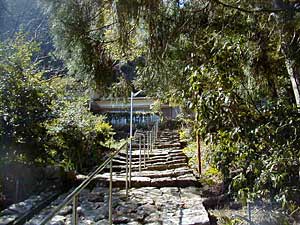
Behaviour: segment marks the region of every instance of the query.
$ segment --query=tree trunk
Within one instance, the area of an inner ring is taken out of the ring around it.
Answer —
[[[195,123],[194,128],[196,135],[197,152],[198,162],[198,167],[199,177],[202,173],[201,164],[201,139],[198,127],[198,120],[199,122],[198,117],[199,115],[197,107],[196,106],[195,115]]]
[[[288,74],[289,74],[292,85],[293,90],[295,98],[295,101],[298,108],[299,111],[300,109],[300,91],[299,74],[299,68],[298,68],[296,63],[295,60],[292,60],[288,58],[286,58],[285,62]]]

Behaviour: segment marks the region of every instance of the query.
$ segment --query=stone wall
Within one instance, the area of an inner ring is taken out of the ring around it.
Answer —
[[[4,208],[5,207],[13,203],[18,202],[23,200],[34,193],[38,193],[47,189],[51,190],[52,189],[65,188],[67,183],[71,184],[71,182],[67,182],[72,179],[68,173],[64,172],[64,170],[60,167],[51,166],[41,167],[31,165],[27,165],[22,163],[13,162],[0,166],[0,185],[2,186],[3,192],[1,196],[0,207]]]

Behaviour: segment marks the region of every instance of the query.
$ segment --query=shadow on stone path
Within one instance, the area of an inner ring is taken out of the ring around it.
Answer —
[[[196,187],[188,187],[184,188],[170,187],[159,188],[153,187],[145,187],[141,188],[132,188],[127,201],[125,195],[125,190],[114,189],[113,200],[113,224],[142,225],[140,224],[155,225],[210,225],[208,214],[202,203],[203,200],[199,194],[200,190]],[[86,189],[80,194],[78,211],[80,224],[95,225],[108,224],[108,189],[104,187],[96,187],[91,190]],[[54,225],[59,225],[70,224],[72,209],[71,205],[68,205],[56,216],[52,220],[49,224]],[[63,195],[49,207],[43,210],[40,214],[29,221],[26,225],[36,225],[50,212],[53,207],[63,199]]]

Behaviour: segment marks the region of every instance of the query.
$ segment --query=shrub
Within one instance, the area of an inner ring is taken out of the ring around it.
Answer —
[[[59,161],[62,165],[68,169],[73,169],[82,170],[83,168],[90,167],[101,159],[103,151],[111,139],[113,134],[111,126],[104,121],[105,117],[93,115],[84,104],[82,99],[79,99],[72,102],[64,102],[63,107],[56,111],[59,113],[58,117],[46,123],[47,132],[49,140],[47,144],[47,150],[54,159]]]

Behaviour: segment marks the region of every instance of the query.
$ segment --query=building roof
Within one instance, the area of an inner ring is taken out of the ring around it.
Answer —
[[[92,111],[104,112],[113,111],[111,112],[130,110],[130,98],[128,98],[125,102],[124,99],[115,99],[97,100],[92,103]],[[150,111],[156,99],[148,97],[135,97],[133,100],[134,111]],[[161,108],[169,108],[170,106],[166,104],[161,104]]]

